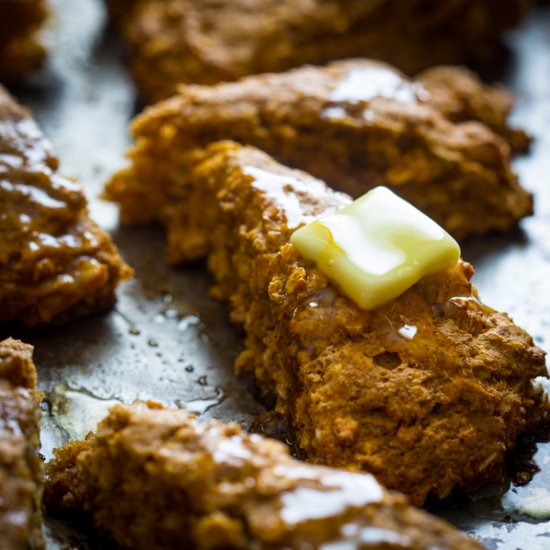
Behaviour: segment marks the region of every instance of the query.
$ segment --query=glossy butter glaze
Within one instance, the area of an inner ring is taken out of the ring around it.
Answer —
[[[294,232],[290,240],[303,258],[314,262],[321,271],[361,308],[372,309],[384,304],[397,297],[425,276],[453,267],[460,257],[460,248],[454,239],[432,220],[385,187],[377,187],[333,214],[323,212],[319,218]]]
[[[58,159],[53,155],[50,144],[28,113],[0,87],[0,323],[17,322],[30,326],[47,323],[60,318],[106,308],[114,302],[114,289],[119,281],[130,276],[130,270],[120,258],[108,235],[89,218],[86,200],[80,186],[58,174]]]

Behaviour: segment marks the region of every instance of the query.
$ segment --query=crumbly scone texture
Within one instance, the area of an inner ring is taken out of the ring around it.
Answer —
[[[288,420],[298,445],[311,462],[373,472],[386,486],[405,492],[418,505],[431,493],[444,498],[457,486],[471,491],[502,476],[505,455],[521,432],[536,427],[548,414],[546,399],[532,384],[534,377],[546,375],[544,353],[508,316],[481,304],[470,281],[474,268],[462,261],[453,269],[425,278],[395,300],[373,311],[362,310],[340,293],[312,263],[301,260],[288,238],[301,223],[349,203],[349,196],[329,190],[324,183],[304,173],[288,169],[256,149],[225,142],[187,153],[177,148],[162,149],[161,140],[153,141],[133,152],[133,167],[113,181],[113,191],[120,182],[126,220],[144,220],[142,205],[147,203],[149,219],[165,223],[169,242],[168,260],[175,264],[206,257],[216,280],[213,295],[230,303],[232,320],[245,328],[245,348],[235,364],[239,371],[253,372],[263,392],[276,395],[276,408]],[[407,324],[417,329],[410,341],[398,331]]]
[[[262,148],[281,162],[307,171],[337,189],[356,197],[378,185],[385,185],[432,217],[458,239],[495,230],[508,230],[523,217],[532,213],[532,195],[521,187],[512,169],[509,141],[519,148],[526,144],[526,135],[508,128],[507,116],[513,102],[511,96],[501,88],[482,85],[475,76],[463,69],[444,67],[433,69],[411,81],[387,64],[358,59],[336,62],[325,67],[304,67],[284,73],[248,77],[238,82],[211,86],[184,86],[177,96],[151,107],[135,120],[133,128],[137,150],[165,150],[204,146],[221,139],[230,139]],[[144,202],[142,208],[147,216],[148,203]],[[505,137],[498,136],[489,125]]]
[[[113,20],[119,25],[131,57],[131,68],[140,93],[145,100],[154,101],[168,97],[174,93],[179,83],[213,84],[222,81],[231,81],[250,74],[283,71],[306,63],[317,64],[353,56],[365,56],[390,62],[410,74],[436,64],[486,60],[492,58],[498,49],[500,35],[519,21],[530,4],[529,0],[456,0],[436,3],[425,0],[221,0],[214,2],[199,0],[106,0]]]
[[[237,425],[214,421],[204,425],[188,412],[150,404],[116,405],[99,425],[96,434],[58,449],[54,460],[48,465],[45,503],[52,509],[85,510],[91,514],[96,525],[124,548],[139,549],[193,548],[204,549],[287,549],[322,548],[324,544],[353,543],[355,548],[364,548],[445,549],[482,549],[480,544],[462,535],[442,521],[413,508],[402,495],[387,492],[369,475],[304,464],[289,456],[287,448],[278,442],[243,432]]]
[[[16,81],[29,72],[38,68],[42,63],[45,56],[45,52],[40,40],[40,30],[49,15],[46,0],[0,0],[0,82]]]
[[[0,549],[5,550],[33,550],[45,548],[41,532],[41,504],[43,465],[38,453],[40,447],[39,428],[39,406],[42,396],[41,392],[36,389],[36,370],[32,361],[32,347],[14,339],[8,339],[0,342]]]
[[[89,218],[84,194],[79,186],[58,173],[58,159],[52,152],[50,144],[26,110],[20,106],[0,86],[0,242],[0,323],[15,321],[31,326],[89,313],[111,306],[115,299],[114,290],[120,280],[128,277],[132,271],[121,259],[109,236]]]

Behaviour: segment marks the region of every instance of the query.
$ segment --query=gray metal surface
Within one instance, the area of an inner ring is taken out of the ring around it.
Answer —
[[[116,39],[105,28],[105,17],[100,0],[53,0],[54,14],[48,34],[50,65],[23,88],[14,90],[20,100],[33,108],[36,118],[54,143],[65,173],[79,178],[91,203],[92,214],[113,236],[125,258],[136,270],[135,278],[122,288],[117,308],[108,314],[21,336],[36,346],[35,358],[39,369],[40,386],[46,393],[43,418],[43,453],[48,460],[53,448],[92,429],[112,402],[152,399],[189,408],[205,416],[238,421],[247,427],[262,409],[251,396],[250,386],[232,374],[232,363],[240,347],[241,337],[228,323],[226,309],[208,297],[210,278],[201,266],[180,270],[167,269],[163,262],[163,235],[159,229],[117,229],[116,209],[97,198],[107,177],[124,163],[123,154],[128,145],[127,126],[134,110],[133,92]],[[514,120],[537,138],[530,153],[514,163],[524,185],[535,193],[537,215],[523,222],[519,231],[507,236],[493,236],[465,246],[462,254],[477,267],[475,281],[485,302],[507,312],[546,349],[550,343],[550,9],[541,5],[520,30],[510,37],[511,58],[501,61],[495,74],[519,95]],[[490,550],[532,550],[550,548],[550,444],[540,443],[533,460],[541,470],[527,486],[491,488],[482,494],[433,505],[430,509],[483,540]],[[48,548],[101,548],[102,544],[63,524],[47,520]]]

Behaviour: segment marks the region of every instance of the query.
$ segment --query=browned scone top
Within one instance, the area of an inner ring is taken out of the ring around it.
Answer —
[[[121,201],[125,221],[160,221],[167,227],[170,261],[175,264],[205,257],[216,280],[213,295],[230,303],[232,320],[245,328],[245,349],[236,362],[237,369],[254,373],[262,390],[277,397],[276,409],[288,420],[298,445],[311,462],[373,472],[386,486],[405,492],[418,505],[431,493],[444,498],[457,486],[473,491],[485,483],[500,479],[506,454],[522,431],[534,428],[547,416],[547,404],[541,391],[533,389],[533,378],[546,375],[544,355],[528,334],[513,324],[509,317],[482,304],[470,280],[474,268],[461,260],[455,268],[425,278],[390,303],[372,311],[362,310],[340,293],[314,265],[301,259],[288,239],[301,223],[349,203],[349,196],[329,190],[324,183],[304,173],[284,167],[256,149],[226,142],[212,145],[204,151],[162,146],[162,136],[169,138],[168,131],[155,140],[140,143],[132,154],[133,166],[113,180],[110,191]],[[406,326],[414,327],[411,340],[399,330]]]
[[[230,549],[329,549],[333,548],[406,549],[482,549],[481,545],[461,534],[442,521],[411,507],[402,495],[387,492],[369,475],[304,464],[290,457],[282,443],[245,433],[237,425],[214,421],[204,425],[186,411],[169,409],[150,403],[128,406],[116,405],[98,426],[97,434],[57,450],[55,459],[48,465],[45,502],[52,509],[75,509],[88,511],[99,529],[113,538],[122,548],[151,550],[171,548]]]
[[[223,81],[231,81],[250,74],[282,71],[307,63],[318,64],[353,56],[365,56],[387,61],[410,73],[438,64],[491,59],[498,50],[500,36],[504,30],[517,24],[530,4],[529,0],[458,0],[434,3],[428,0],[219,0],[215,2],[200,0],[106,0],[113,20],[119,24],[130,53],[132,70],[141,96],[150,102],[171,96],[180,82],[211,84]]]
[[[0,0],[0,83],[18,79],[28,72],[39,67],[44,58],[44,49],[40,41],[39,32],[48,15],[47,4],[45,0]]]
[[[221,139],[230,139],[259,147],[286,164],[303,169],[324,180],[332,187],[358,197],[376,185],[386,185],[436,220],[458,239],[491,231],[510,229],[521,218],[532,213],[532,196],[520,186],[511,166],[510,146],[488,127],[487,123],[518,147],[526,144],[525,134],[508,128],[507,116],[513,102],[509,94],[500,88],[482,85],[476,77],[462,69],[443,67],[432,69],[412,81],[384,63],[356,59],[333,63],[325,67],[304,67],[284,73],[248,77],[238,82],[213,86],[182,86],[179,94],[146,110],[134,123],[133,132],[140,150],[151,148],[162,150],[203,146]]]
[[[42,462],[38,454],[40,445],[39,432],[39,406],[42,395],[36,388],[36,370],[32,361],[32,346],[12,339],[8,339],[0,342],[0,549],[5,550],[19,550],[40,549],[44,547],[40,528],[41,522]]]
[[[114,290],[120,280],[128,277],[131,271],[121,259],[109,236],[88,217],[86,200],[80,186],[57,173],[59,160],[52,152],[50,144],[27,111],[19,105],[0,86],[0,322],[17,321],[29,326],[46,323],[56,319],[84,314],[108,307],[114,302]]]

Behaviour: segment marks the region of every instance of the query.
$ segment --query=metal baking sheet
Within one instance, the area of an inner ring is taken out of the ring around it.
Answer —
[[[121,288],[117,307],[110,313],[36,332],[14,334],[34,344],[41,389],[47,394],[43,407],[42,453],[49,460],[53,448],[92,429],[112,402],[154,399],[171,405],[184,406],[206,417],[237,421],[247,428],[263,409],[253,398],[250,384],[233,376],[232,363],[241,346],[242,335],[229,325],[226,307],[207,296],[211,280],[202,265],[176,270],[163,265],[163,231],[155,228],[118,228],[116,208],[98,199],[106,178],[124,164],[123,154],[129,144],[128,123],[136,109],[134,94],[118,41],[107,25],[101,0],[52,0],[53,16],[46,34],[50,55],[48,67],[13,92],[30,108],[60,155],[64,173],[79,178],[90,201],[92,215],[112,234],[124,257],[135,269],[135,278]],[[505,311],[533,335],[540,347],[548,349],[550,338],[550,5],[540,4],[523,26],[509,37],[509,53],[494,67],[484,68],[486,77],[504,82],[519,95],[514,121],[534,134],[535,141],[529,154],[514,161],[523,185],[535,193],[536,216],[523,221],[519,230],[509,235],[492,236],[464,245],[462,254],[478,269],[474,280],[485,303]],[[516,478],[540,469],[526,486],[505,483],[468,497],[463,494],[443,503],[431,503],[428,508],[484,542],[490,550],[534,550],[550,548],[550,445],[544,442],[548,434],[538,434],[538,442],[525,441],[515,458]],[[104,548],[106,544],[83,530],[47,518],[45,528],[48,548]]]

